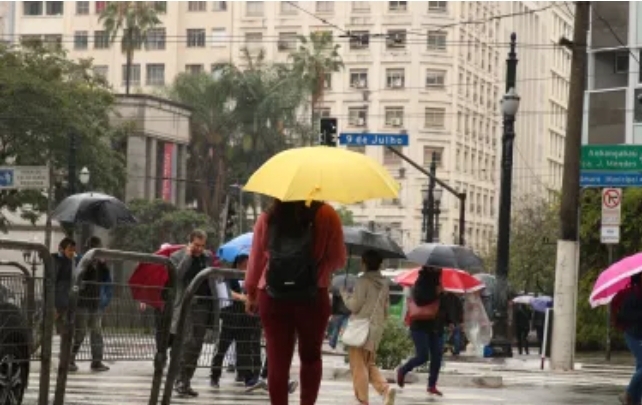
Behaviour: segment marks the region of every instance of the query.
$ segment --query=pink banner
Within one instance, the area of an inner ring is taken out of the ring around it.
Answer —
[[[164,148],[163,171],[162,196],[163,200],[171,202],[172,200],[172,184],[173,162],[173,158],[174,144],[170,143],[165,143]]]

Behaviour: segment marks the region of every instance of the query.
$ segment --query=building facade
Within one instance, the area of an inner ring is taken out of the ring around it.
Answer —
[[[560,29],[552,20],[559,13],[552,8],[542,11],[535,10],[551,2],[338,1],[270,2],[156,2],[166,10],[161,16],[162,25],[149,33],[147,44],[135,53],[131,88],[149,93],[169,84],[179,72],[215,71],[220,63],[242,63],[242,49],[247,48],[252,54],[264,49],[268,61],[286,63],[289,52],[296,48],[296,37],[316,31],[332,31],[346,68],[328,77],[321,114],[338,118],[340,132],[408,133],[411,144],[400,151],[425,168],[429,167],[433,154],[437,157],[437,176],[456,189],[467,194],[466,243],[477,250],[485,250],[495,236],[501,131],[499,102],[504,91],[503,77],[510,31],[517,31],[519,42],[550,45]],[[118,44],[110,44],[97,17],[107,2],[9,2],[7,20],[12,29],[4,38],[10,42],[35,36],[65,46],[74,58],[93,58],[96,71],[107,78],[118,92],[124,92],[125,60]],[[408,249],[422,240],[422,190],[429,180],[395,155],[379,147],[369,146],[352,148],[382,162],[402,185],[400,196],[394,200],[371,201],[350,207],[357,222],[389,233]],[[560,186],[547,163],[554,157],[558,170],[561,155],[554,153],[547,135],[553,124],[539,121],[543,117],[522,112],[517,121],[519,153],[515,153],[515,189],[521,192],[543,192]],[[549,111],[553,84],[550,78],[539,82],[518,81],[518,90],[522,96],[522,111]],[[518,80],[551,74],[551,46],[547,51],[519,48]],[[444,192],[441,204],[439,240],[448,243],[457,242],[459,200]],[[501,15],[529,11],[523,20]],[[532,186],[537,177],[546,178],[544,187]],[[567,80],[568,73],[562,67],[558,74]],[[540,176],[528,174],[528,166]],[[563,17],[563,31],[569,18]]]

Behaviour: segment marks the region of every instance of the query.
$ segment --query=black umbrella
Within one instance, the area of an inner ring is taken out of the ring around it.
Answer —
[[[472,250],[458,245],[448,245],[431,243],[427,243],[417,247],[407,254],[407,260],[423,266],[432,266],[442,268],[451,268],[463,270],[470,270],[477,271],[483,268],[483,262]]]
[[[342,275],[337,275],[332,278],[331,289],[332,294],[339,294],[342,289],[349,289],[347,290],[353,289],[355,285],[358,278],[356,275],[348,274],[340,274]]]
[[[137,221],[128,208],[123,202],[116,198],[105,194],[91,192],[72,195],[64,199],[56,208],[52,216],[52,218],[62,223],[71,223],[69,224],[84,223],[93,224],[108,229],[112,228],[120,224],[135,224]]]
[[[348,248],[349,254],[359,256],[366,251],[371,250],[377,251],[385,259],[402,259],[407,258],[399,245],[388,236],[382,233],[376,233],[364,228],[350,227],[343,227],[344,239],[344,243]]]

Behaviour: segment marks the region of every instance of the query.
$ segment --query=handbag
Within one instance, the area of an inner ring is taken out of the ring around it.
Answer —
[[[356,347],[363,347],[367,341],[369,335],[371,322],[375,312],[378,308],[385,289],[382,287],[374,308],[369,318],[364,318],[356,319],[351,317],[341,337],[341,341],[345,346]]]
[[[439,298],[432,302],[426,305],[421,306],[417,305],[413,299],[409,297],[407,300],[407,317],[409,321],[426,320],[432,320],[436,318],[438,314],[440,306],[440,300]]]

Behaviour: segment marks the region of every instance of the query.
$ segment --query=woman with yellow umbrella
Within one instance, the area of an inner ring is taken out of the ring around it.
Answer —
[[[274,156],[253,174],[244,189],[275,198],[273,206],[259,217],[255,226],[253,243],[245,283],[248,296],[246,307],[247,312],[259,312],[266,337],[270,399],[273,404],[283,405],[288,403],[288,385],[290,365],[297,340],[301,365],[301,405],[312,405],[316,403],[322,374],[321,348],[330,313],[330,306],[328,290],[331,274],[345,265],[346,255],[341,221],[335,210],[321,201],[331,201],[348,204],[375,198],[394,198],[398,196],[399,186],[383,167],[365,155],[330,147],[308,147],[288,150]]]

